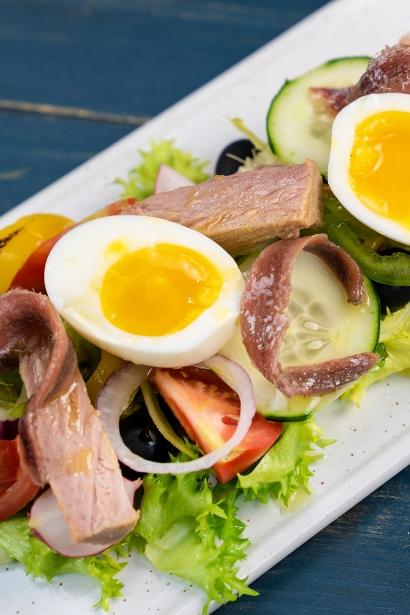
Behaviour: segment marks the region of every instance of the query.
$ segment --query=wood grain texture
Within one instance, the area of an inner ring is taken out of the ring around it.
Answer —
[[[324,4],[323,0],[295,0],[289,10],[280,3],[267,0],[237,0],[233,2],[202,2],[198,0],[94,0],[0,0],[0,55],[2,63],[0,74],[0,98],[87,108],[100,111],[137,115],[155,115],[264,44],[316,8]]]
[[[5,112],[0,112],[0,213],[3,213],[62,176],[129,132],[131,127],[112,124],[103,124],[87,121]]]
[[[238,604],[229,604],[219,610],[220,615],[232,615],[237,612],[243,615],[259,614],[268,615],[331,615],[407,615],[410,611],[410,524],[409,520],[410,500],[410,468],[408,468],[356,506],[265,574],[251,586],[261,593],[257,598],[242,597]]]
[[[202,2],[197,0],[0,0],[0,99],[85,108],[93,111],[128,115],[153,116],[217,75],[323,4],[323,0],[311,0],[308,7],[302,0],[295,0],[290,11],[279,2],[267,0],[237,0],[233,2]],[[0,213],[3,213],[72,169],[92,155],[127,133],[129,129],[122,127],[94,126],[69,120],[65,123],[54,118],[31,118],[0,111]]]
[[[0,99],[0,111],[19,112],[34,114],[45,115],[51,117],[64,117],[125,125],[135,126],[140,126],[150,119],[149,117],[113,114],[72,107],[57,105],[52,105],[44,103],[33,103]]]
[[[298,0],[288,3],[278,0],[201,1],[197,0],[0,0],[0,98],[5,99],[89,109],[98,112],[135,115],[155,115],[250,53],[324,3],[320,0]],[[221,615],[331,615],[408,615],[410,611],[410,472],[408,468],[252,584],[261,594],[256,598],[243,597],[237,602],[220,608]],[[0,111],[0,211],[5,212],[130,131],[126,126]]]

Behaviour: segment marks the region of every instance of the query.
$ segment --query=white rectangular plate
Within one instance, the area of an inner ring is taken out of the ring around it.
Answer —
[[[410,3],[405,0],[336,0],[201,89],[5,215],[0,222],[4,226],[31,212],[61,212],[80,219],[119,198],[120,188],[112,182],[117,177],[123,177],[138,161],[137,150],[149,147],[149,139],[173,138],[179,148],[189,150],[201,159],[214,161],[224,145],[240,137],[227,118],[240,117],[262,138],[265,134],[265,117],[271,98],[284,82],[329,59],[349,55],[373,55],[385,46],[395,44],[404,33],[403,24],[410,24]],[[338,442],[329,448],[325,459],[317,465],[312,483],[316,495],[305,499],[295,510],[285,511],[272,503],[264,507],[255,503],[243,505],[240,512],[241,518],[248,520],[248,535],[252,542],[248,558],[240,570],[252,581],[410,463],[410,400],[407,381],[399,376],[371,388],[360,410],[349,404],[336,403],[318,414],[317,420],[329,438],[336,438]],[[92,605],[99,600],[99,591],[92,580],[77,574],[58,578],[51,584],[26,578],[21,567],[16,564],[0,572],[0,612],[27,615],[51,614],[66,615],[74,612],[96,615]],[[133,557],[120,576],[125,584],[124,599],[112,600],[111,611],[119,615],[134,615],[138,603],[138,615],[198,615],[204,603],[202,591],[155,571],[145,557]]]

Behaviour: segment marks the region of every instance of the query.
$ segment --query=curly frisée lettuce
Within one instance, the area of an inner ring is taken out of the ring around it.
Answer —
[[[209,470],[181,475],[148,475],[143,479],[144,491],[141,506],[141,518],[134,533],[141,538],[140,549],[159,570],[169,572],[194,583],[203,589],[207,596],[207,601],[202,612],[205,614],[212,599],[222,604],[234,600],[239,596],[245,594],[256,596],[256,592],[246,586],[245,581],[237,577],[238,568],[234,565],[246,557],[245,550],[250,544],[242,535],[246,525],[236,518],[236,500],[240,492],[232,482],[225,486],[217,486],[212,490],[208,484]],[[188,461],[187,455],[179,455],[178,461]]]
[[[127,558],[129,537],[125,539],[124,543],[116,545],[98,556],[93,556],[82,558],[68,558],[52,551],[49,547],[32,535],[28,526],[27,516],[20,513],[0,524],[0,553],[9,557],[8,561],[16,560],[26,566],[26,575],[32,574],[34,578],[41,578],[50,582],[55,576],[70,573],[78,573],[87,575],[96,579],[100,583],[101,595],[100,601],[94,606],[99,606],[108,611],[110,598],[122,596],[121,590],[124,585],[115,576],[127,563],[118,561],[119,557]],[[112,556],[113,551],[116,557]]]
[[[238,563],[246,558],[246,550],[251,543],[243,535],[246,525],[236,517],[238,496],[250,500],[257,498],[266,503],[269,494],[275,499],[280,499],[287,505],[299,488],[309,489],[308,481],[312,473],[308,466],[323,456],[314,451],[316,447],[324,447],[334,441],[323,439],[323,431],[310,419],[303,422],[285,424],[283,435],[247,475],[240,476],[224,485],[217,485],[212,489],[207,481],[213,470],[177,475],[161,475],[151,474],[144,477],[140,519],[135,529],[119,544],[115,545],[100,555],[83,558],[70,558],[57,554],[30,533],[26,515],[21,513],[0,524],[0,563],[6,564],[11,560],[16,560],[26,566],[26,573],[50,581],[57,575],[75,572],[94,577],[100,584],[101,598],[97,605],[108,611],[110,598],[121,596],[122,583],[114,577],[126,564],[125,558],[136,548],[148,558],[157,569],[168,572],[196,584],[205,592],[207,600],[203,610],[204,615],[213,599],[221,604],[233,601],[243,594],[256,595],[255,591],[247,587],[246,580],[238,578]],[[190,460],[186,455],[180,453],[174,462]],[[199,454],[195,446],[188,445],[194,454]]]
[[[284,424],[282,435],[278,441],[264,456],[250,473],[238,476],[239,485],[244,490],[245,500],[259,499],[263,503],[267,503],[269,495],[274,499],[280,499],[287,506],[299,489],[304,488],[310,494],[309,479],[313,474],[310,469],[310,464],[316,462],[324,456],[316,452],[317,447],[324,448],[335,441],[323,438],[323,431],[310,419],[305,421]]]
[[[203,611],[204,615],[212,600],[222,603],[235,600],[241,594],[256,595],[237,575],[237,563],[246,558],[245,550],[251,544],[243,536],[246,525],[236,517],[238,496],[245,495],[246,500],[260,499],[263,503],[267,502],[269,493],[275,499],[280,499],[287,505],[299,488],[305,488],[309,493],[310,464],[323,457],[314,450],[318,447],[323,448],[335,441],[324,439],[322,431],[311,419],[303,422],[286,424],[280,438],[249,474],[241,476],[224,485],[217,485],[212,490],[208,484],[209,470],[182,475],[148,475],[143,479],[144,493],[141,504],[141,517],[134,533],[140,540],[140,549],[159,570],[170,572],[194,583],[207,593],[207,602]],[[176,461],[189,460],[183,454]]]
[[[128,176],[126,180],[116,178],[116,183],[123,186],[122,198],[135,198],[140,201],[153,194],[155,181],[160,164],[166,164],[195,183],[205,181],[209,176],[203,170],[208,162],[202,162],[195,158],[188,152],[184,152],[176,148],[173,141],[161,140],[158,142],[151,140],[151,151],[140,151],[142,161],[140,165],[128,172]]]
[[[232,118],[231,120],[232,124],[250,140],[255,149],[252,158],[246,158],[243,165],[237,171],[242,172],[252,170],[260,166],[276,164],[283,164],[277,156],[273,153],[269,144],[260,139],[247,127],[242,119],[238,118]]]
[[[364,396],[366,391],[369,386],[374,383],[383,380],[393,373],[397,373],[410,368],[410,302],[405,307],[393,313],[388,313],[385,318],[381,321],[379,341],[384,345],[387,356],[369,372],[363,376],[347,391],[343,394],[342,399],[350,400],[360,406],[360,401]]]

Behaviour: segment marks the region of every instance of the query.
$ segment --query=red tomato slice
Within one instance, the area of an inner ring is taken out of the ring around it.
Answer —
[[[72,226],[55,236],[41,243],[29,256],[23,265],[15,275],[8,289],[21,288],[41,293],[46,294],[44,282],[44,270],[47,258],[51,250],[60,238],[81,222]],[[100,210],[91,216],[84,219],[83,222],[93,219],[107,216],[116,215],[128,207],[133,205],[137,202],[136,199],[129,198],[118,201]]]
[[[236,393],[215,374],[209,370],[191,367],[180,369],[155,369],[150,378],[189,436],[206,454],[218,448],[232,436],[236,428],[240,412],[240,402]],[[282,433],[282,424],[265,420],[260,414],[256,413],[251,426],[243,441],[225,458],[213,466],[220,483],[225,483],[255,463],[273,444]]]
[[[0,440],[0,496],[12,486],[16,481],[17,470],[20,464],[18,451],[15,439],[11,441],[7,440]]]
[[[4,521],[24,507],[35,495],[39,491],[39,486],[34,484],[30,477],[29,473],[21,467],[18,450],[18,445],[19,435],[14,440],[10,441],[4,440],[0,440],[0,522]]]

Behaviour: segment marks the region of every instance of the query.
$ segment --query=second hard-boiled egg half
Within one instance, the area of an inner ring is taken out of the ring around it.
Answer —
[[[340,111],[333,124],[331,150],[328,171],[328,181],[333,192],[346,209],[366,225],[384,235],[403,243],[410,244],[410,95],[390,93],[369,95],[360,98]]]
[[[244,286],[243,278],[234,260],[217,244],[200,233],[171,222],[151,217],[125,215],[97,219],[78,226],[61,238],[49,255],[45,271],[45,283],[48,295],[63,318],[86,338],[100,347],[120,357],[133,362],[162,367],[178,367],[197,363],[210,357],[226,343],[233,333],[240,311],[240,304]]]

